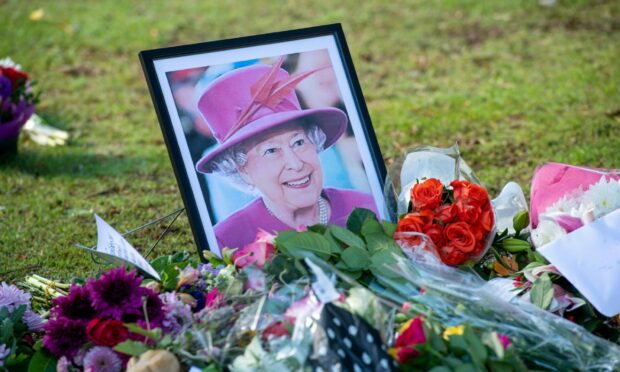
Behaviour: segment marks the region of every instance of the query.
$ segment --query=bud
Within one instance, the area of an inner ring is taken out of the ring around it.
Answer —
[[[145,287],[155,292],[156,293],[160,293],[161,289],[161,287],[160,283],[155,281],[150,281],[152,282],[148,282]]]
[[[527,251],[531,249],[531,245],[526,241],[518,239],[513,238],[509,238],[502,241],[502,247],[507,251],[511,253],[516,253],[523,252]]]
[[[529,226],[529,214],[527,210],[521,210],[514,215],[513,220],[513,226],[517,233],[526,228]]]

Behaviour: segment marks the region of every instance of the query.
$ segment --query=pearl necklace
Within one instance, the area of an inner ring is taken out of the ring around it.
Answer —
[[[329,221],[329,208],[328,208],[326,199],[321,196],[320,196],[318,200],[317,205],[319,209],[319,224],[321,224],[326,225]],[[269,214],[275,218],[279,220],[279,219],[274,213],[267,205],[267,204],[263,202]]]

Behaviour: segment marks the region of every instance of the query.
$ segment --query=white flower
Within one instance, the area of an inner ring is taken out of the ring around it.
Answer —
[[[0,67],[11,67],[17,70],[22,70],[22,67],[14,62],[10,57],[7,57],[3,59],[0,59]]]
[[[554,220],[547,218],[543,215],[541,215],[541,219],[536,229],[532,230],[531,237],[533,242],[536,247],[541,247],[551,242],[564,235],[566,235],[566,231],[559,226]]]
[[[583,204],[590,204],[594,206],[594,217],[599,218],[619,208],[620,208],[620,181],[610,179],[606,179],[606,177],[602,177],[600,181],[590,186],[588,190],[584,194],[582,200]]]

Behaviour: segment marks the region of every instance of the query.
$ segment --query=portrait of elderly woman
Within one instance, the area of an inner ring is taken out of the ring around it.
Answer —
[[[378,212],[372,194],[356,190],[325,186],[325,174],[333,164],[320,162],[320,154],[334,145],[347,132],[348,118],[344,111],[335,107],[302,108],[296,89],[301,82],[325,68],[318,67],[290,74],[282,66],[284,57],[271,64],[256,64],[231,70],[214,79],[198,98],[197,109],[217,143],[196,162],[196,171],[208,175],[217,174],[253,196],[253,200],[216,224],[214,228],[219,247],[240,247],[254,240],[258,227],[270,232],[293,229],[315,224],[333,224],[344,225],[349,214],[355,207],[366,208]]]

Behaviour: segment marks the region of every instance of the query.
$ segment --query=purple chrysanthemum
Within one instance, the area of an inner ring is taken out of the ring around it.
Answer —
[[[46,332],[43,341],[43,345],[57,357],[65,356],[71,358],[77,354],[79,350],[88,340],[86,333],[86,324],[82,321],[69,319],[62,317],[58,317],[48,321],[43,328]]]
[[[0,283],[0,307],[6,306],[10,312],[14,309],[22,305],[26,305],[29,309],[30,303],[31,295],[28,293],[18,288],[14,285],[9,285],[4,282]]]
[[[120,372],[122,367],[122,362],[118,355],[110,348],[101,346],[95,346],[88,351],[85,356],[83,361],[85,370],[88,370],[94,372]]]
[[[164,304],[165,317],[162,323],[162,328],[164,332],[175,335],[182,331],[183,328],[192,324],[192,314],[190,306],[184,303],[180,300],[175,292],[167,292],[169,293],[160,294],[160,298]]]
[[[142,297],[147,289],[139,287],[142,281],[141,277],[137,276],[135,270],[128,273],[123,266],[119,268],[112,269],[105,273],[97,280],[90,280],[87,285],[90,292],[94,307],[99,317],[121,320],[124,314],[142,313]]]
[[[33,311],[28,309],[24,314],[22,319],[26,324],[28,327],[30,331],[35,332],[42,330],[45,323],[43,319],[40,315]]]
[[[51,311],[57,316],[77,320],[81,320],[88,321],[95,317],[96,312],[92,304],[91,294],[88,288],[76,285],[72,285],[69,294],[65,296],[57,298],[53,302],[55,306]]]
[[[146,315],[148,316],[148,320],[150,328],[157,328],[162,326],[162,323],[165,317],[164,306],[158,294],[150,290],[145,288],[145,293],[143,297],[144,301],[146,301]],[[138,320],[138,324],[144,328],[148,328],[147,327],[146,319],[144,315],[144,311],[142,311],[142,315],[140,320]]]

